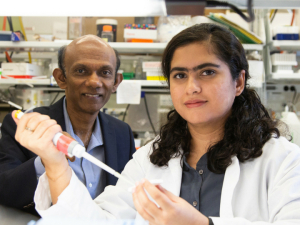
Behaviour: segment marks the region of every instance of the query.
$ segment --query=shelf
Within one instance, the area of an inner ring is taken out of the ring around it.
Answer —
[[[162,53],[164,50],[167,44],[168,43],[132,43],[120,42],[116,42],[114,43],[109,43],[111,46],[112,47],[116,49],[119,53],[144,53],[142,54],[149,53]]]
[[[145,80],[141,80],[141,83],[142,87],[167,87],[167,85],[166,81],[157,81]]]
[[[274,80],[296,80],[300,81],[300,73],[287,74],[281,73],[272,73],[270,76],[271,79]]]
[[[270,50],[286,50],[295,51],[300,50],[300,40],[281,40],[283,41],[277,40],[275,40],[269,43],[270,47]]]
[[[141,81],[142,88],[143,87],[167,87],[167,83],[164,81],[158,81],[142,80],[138,80]],[[56,86],[57,86],[57,84],[55,80],[55,79],[52,78],[51,83],[51,85]]]
[[[22,84],[31,86],[32,85],[50,85],[50,79],[0,79],[0,85],[5,85],[3,84],[10,85],[22,85]]]
[[[32,59],[48,59],[57,58],[57,53],[55,52],[31,52],[31,55]],[[14,52],[12,59],[27,59],[28,57],[28,53],[26,52]],[[0,60],[1,58],[5,59],[6,58],[5,53],[0,53]]]
[[[35,52],[57,52],[60,47],[64,45],[68,45],[72,40],[65,40],[67,41],[51,42],[27,42],[23,41],[23,42],[0,41],[0,51],[7,51],[26,52],[30,51]],[[120,53],[132,53],[134,54],[139,53],[143,54],[150,53],[162,53],[166,47],[167,43],[138,43],[116,42],[112,42],[114,43],[109,43],[112,47],[116,49]],[[245,50],[262,50],[264,45],[254,44],[243,44]]]
[[[59,48],[64,45],[68,45],[71,41],[72,40],[67,40],[65,41],[53,42],[49,42],[27,41],[16,42],[8,41],[0,41],[0,51],[24,51],[29,52],[27,51],[40,52],[51,52],[58,51]]]
[[[263,46],[265,45],[259,44],[243,44],[244,49],[247,50],[253,50],[262,51],[263,50]]]

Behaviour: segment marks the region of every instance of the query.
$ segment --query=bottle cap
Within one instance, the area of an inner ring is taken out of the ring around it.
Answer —
[[[112,31],[112,26],[108,25],[104,25],[103,27],[103,31]]]

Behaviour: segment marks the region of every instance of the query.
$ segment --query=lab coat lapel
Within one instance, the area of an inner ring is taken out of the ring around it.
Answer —
[[[227,167],[224,178],[221,196],[220,211],[220,217],[223,218],[232,218],[234,217],[232,207],[232,201],[234,190],[238,182],[240,174],[240,170],[239,161],[235,155],[233,158],[232,156],[232,164]]]
[[[178,196],[180,195],[181,185],[182,174],[181,157],[178,157],[174,158],[169,161],[169,165],[168,169],[170,170],[170,173],[164,173],[167,175],[163,182],[165,188],[171,192],[175,195]]]
[[[100,124],[102,132],[104,146],[105,154],[105,163],[110,167],[117,171],[118,171],[118,157],[116,141],[117,141],[115,131],[111,124],[104,113],[100,112],[99,115],[100,120]],[[107,179],[107,185],[115,185],[117,178],[112,175],[107,173],[106,175]]]
[[[61,98],[61,99],[56,102],[56,103],[51,106],[50,105],[49,114],[50,118],[51,118],[57,121],[57,122],[61,127],[63,131],[66,131],[65,121],[64,117],[63,108],[63,103],[64,97]]]

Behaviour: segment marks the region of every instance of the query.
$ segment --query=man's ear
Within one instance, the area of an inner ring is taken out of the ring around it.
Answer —
[[[245,87],[245,70],[242,70],[239,75],[239,76],[236,81],[236,96],[239,96],[243,91]]]
[[[115,83],[112,90],[113,93],[116,92],[117,88],[122,81],[123,80],[123,76],[122,73],[117,73],[116,76]]]
[[[54,68],[53,75],[58,85],[61,89],[66,89],[66,79],[65,75],[61,69],[57,68],[55,70]]]

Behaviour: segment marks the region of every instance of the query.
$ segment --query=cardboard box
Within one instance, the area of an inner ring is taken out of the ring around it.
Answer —
[[[157,30],[153,30],[139,29],[124,29],[124,39],[149,39],[156,40],[157,38]]]

